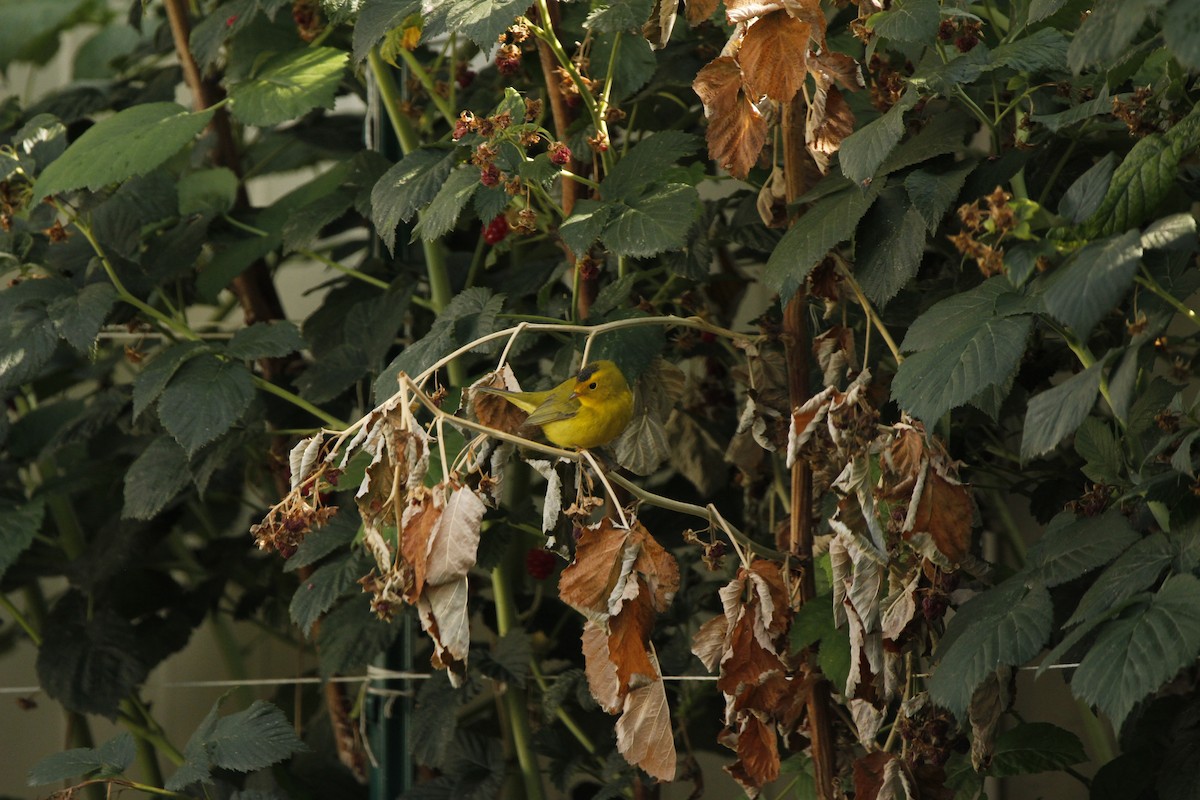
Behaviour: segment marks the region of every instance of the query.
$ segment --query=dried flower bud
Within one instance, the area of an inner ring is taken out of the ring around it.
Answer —
[[[549,158],[552,163],[558,166],[565,166],[570,162],[572,155],[568,146],[564,143],[560,141],[556,141],[550,146],[549,153]]]
[[[517,45],[511,44],[503,44],[499,49],[496,56],[495,63],[499,72],[504,75],[512,75],[520,70],[521,62],[521,50]]]
[[[481,169],[481,173],[480,182],[485,186],[491,187],[500,184],[502,172],[493,164],[488,164]]]

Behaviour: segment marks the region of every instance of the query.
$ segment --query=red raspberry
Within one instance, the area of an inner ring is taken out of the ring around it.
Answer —
[[[465,89],[469,87],[473,82],[477,75],[475,71],[468,68],[466,62],[461,62],[457,69],[455,78],[459,87]]]
[[[489,164],[481,170],[481,175],[480,180],[483,185],[490,187],[497,186],[500,182],[501,174],[499,169],[493,164]]]
[[[554,142],[549,149],[549,158],[552,163],[558,166],[565,166],[570,162],[572,155],[568,146],[562,142]]]
[[[543,580],[549,577],[554,571],[556,564],[556,558],[551,552],[538,548],[532,548],[527,551],[526,558],[526,569],[529,576],[536,580]]]
[[[955,47],[962,53],[966,53],[973,49],[979,42],[978,37],[972,33],[964,33],[955,40]]]
[[[505,216],[502,214],[496,217],[484,226],[482,233],[484,239],[487,244],[493,246],[504,240],[507,236],[509,232],[509,226]]]

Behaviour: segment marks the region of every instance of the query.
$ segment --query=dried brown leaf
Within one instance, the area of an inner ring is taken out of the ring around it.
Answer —
[[[431,584],[442,584],[465,577],[476,561],[481,522],[486,508],[482,500],[474,490],[466,487],[457,487],[453,492],[444,507],[430,538],[427,567],[426,581]]]
[[[858,64],[851,56],[835,51],[825,50],[818,55],[810,55],[808,63],[810,71],[819,72],[830,77],[842,88],[848,91],[857,91],[865,87],[865,82]]]
[[[647,39],[653,49],[660,49],[665,47],[670,38],[676,18],[678,9],[678,0],[654,0],[653,8],[649,18],[642,28],[643,37]]]
[[[623,695],[636,680],[638,675],[647,680],[655,679],[659,677],[650,660],[647,651],[654,622],[654,613],[649,592],[640,579],[636,585],[641,589],[634,598],[624,603],[620,611],[609,620],[608,655],[615,667],[620,690]]]
[[[875,751],[855,761],[853,765],[853,777],[856,800],[876,800],[879,796],[885,777],[885,773],[888,763],[895,759],[891,754],[883,751]]]
[[[999,722],[1012,703],[1010,684],[1012,673],[1011,667],[1003,665],[990,674],[984,682],[973,692],[968,708],[968,716],[972,730],[970,755],[972,766],[979,772],[987,771],[991,764],[995,738]]]
[[[410,603],[415,603],[425,586],[430,544],[430,540],[442,513],[441,503],[436,501],[442,496],[440,491],[424,491],[415,494],[411,499],[403,514],[402,535],[400,545],[402,557],[412,570],[413,580],[411,587],[406,588],[405,599]]]
[[[970,546],[973,508],[970,496],[965,486],[952,482],[935,471],[929,471],[911,528],[912,533],[929,532],[938,550],[953,563],[961,562],[969,552]]]
[[[743,81],[753,100],[763,95],[782,103],[789,102],[803,84],[807,71],[806,60],[811,26],[792,17],[783,11],[776,11],[760,18],[748,28],[737,57],[743,73]]]
[[[920,572],[916,571],[909,581],[896,587],[883,601],[880,621],[882,634],[886,639],[897,640],[914,616],[916,611],[916,588],[920,578]]]
[[[621,689],[616,669],[609,655],[608,646],[608,635],[603,628],[590,620],[586,620],[584,626],[582,636],[582,650],[585,660],[585,672],[590,692],[599,705],[608,713],[615,714],[621,710]]]
[[[686,0],[686,16],[690,25],[694,26],[709,19],[715,11],[718,4],[718,0]]]
[[[728,648],[729,623],[724,615],[718,615],[701,625],[693,637],[691,652],[703,663],[710,673],[716,671]]]
[[[757,685],[772,674],[784,672],[784,665],[777,654],[764,648],[756,636],[753,615],[744,612],[734,625],[726,654],[721,663],[721,673],[717,683],[718,689],[728,695],[737,696],[748,686]]]
[[[731,113],[737,104],[742,85],[742,71],[736,59],[730,56],[721,56],[701,68],[693,81],[693,89],[700,98],[704,106],[706,117],[723,116]]]
[[[623,555],[631,531],[617,527],[606,517],[594,527],[584,529],[577,543],[574,561],[561,572],[559,583],[559,593],[562,600],[591,619],[604,620],[609,612],[609,600],[628,567],[624,562]]]
[[[732,774],[737,768],[752,787],[761,787],[774,780],[779,776],[780,762],[777,737],[773,728],[754,715],[748,714],[737,736],[737,748],[738,762],[730,768]]]
[[[666,611],[679,588],[680,582],[679,568],[675,559],[648,531],[640,522],[634,521],[629,539],[629,545],[640,547],[632,568],[643,577],[649,590],[653,609],[661,613]]]
[[[819,81],[806,117],[806,142],[809,153],[821,168],[822,173],[827,172],[829,157],[840,149],[841,142],[854,131],[855,116],[838,88]]]
[[[467,578],[463,577],[452,582],[436,586],[427,586],[418,603],[418,611],[422,626],[432,639],[434,646],[431,662],[435,667],[447,669],[453,685],[458,686],[464,675],[470,640],[467,602],[468,594]]]
[[[505,364],[500,370],[471,386],[469,391],[475,416],[482,424],[503,432],[515,434],[524,424],[529,414],[507,401],[503,396],[476,391],[480,386],[516,391],[520,389],[509,365]]]
[[[632,689],[625,697],[623,711],[616,724],[617,748],[629,763],[639,767],[652,777],[661,781],[671,781],[675,777],[677,758],[669,709],[662,679],[656,679]],[[657,659],[651,652],[657,674]]]

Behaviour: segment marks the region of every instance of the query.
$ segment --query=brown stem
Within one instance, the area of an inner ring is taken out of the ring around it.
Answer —
[[[188,46],[191,28],[186,0],[164,0],[177,55],[187,84],[193,94],[193,105],[197,110],[208,108],[223,99],[224,93],[219,84],[212,80],[206,80]],[[246,324],[284,318],[283,309],[266,263],[258,259],[232,281],[231,287],[243,309]],[[217,166],[226,167],[241,177],[240,157],[227,110],[222,106],[215,111],[210,127],[216,139],[216,147],[212,155],[212,162]],[[270,380],[283,369],[283,361],[264,359],[260,365],[265,378]],[[237,207],[242,208],[250,207],[243,181],[238,181]]]
[[[191,27],[187,0],[164,0],[176,51],[187,84],[193,94],[193,106],[197,109],[209,108],[224,98],[224,92],[216,81],[205,78],[189,47]],[[285,319],[283,309],[267,263],[259,258],[231,282],[231,288],[243,309],[245,323]],[[365,780],[365,761],[360,743],[355,736],[356,729],[350,715],[350,706],[343,685],[329,682],[324,688],[326,703],[332,722],[339,759],[361,780]],[[230,169],[238,177],[237,208],[251,207],[242,176],[239,152],[226,106],[216,108],[210,127],[217,142],[211,158],[215,165]],[[285,495],[289,488],[283,469],[287,462],[287,443],[283,437],[275,436],[272,443],[272,470],[280,495]],[[263,359],[258,363],[264,378],[269,381],[287,370],[288,361],[284,359]]]
[[[567,105],[563,87],[565,76],[555,68],[559,65],[550,46],[539,38],[537,42],[540,63],[544,78],[557,140],[566,141],[571,125],[578,115]],[[579,319],[584,320],[588,317],[591,305],[598,293],[598,276],[585,276],[580,275],[576,311]],[[572,179],[562,177],[562,208],[565,218],[572,213],[581,185]],[[542,26],[554,36],[558,35],[560,20],[558,0],[547,0],[546,4],[550,19],[541,21]],[[572,155],[566,169],[574,174],[580,174],[585,165]],[[578,270],[577,257],[564,244],[563,248],[572,267]]]
[[[801,597],[805,603],[816,595],[813,562],[814,523],[811,467],[799,458],[790,472],[792,505],[786,542],[779,541],[779,548],[792,554],[801,571]],[[815,786],[819,800],[835,800],[835,742],[832,728],[830,688],[828,681],[822,678],[813,685],[807,704]],[[789,399],[793,408],[799,407],[811,397],[809,381],[809,355],[811,344],[805,317],[807,297],[801,289],[788,303],[784,311],[783,332],[789,384]],[[782,126],[784,166],[788,204],[808,190],[811,160],[805,148],[804,127],[805,110],[803,97],[798,92],[795,99],[785,107]],[[810,667],[819,674],[813,654],[807,651],[804,656]]]

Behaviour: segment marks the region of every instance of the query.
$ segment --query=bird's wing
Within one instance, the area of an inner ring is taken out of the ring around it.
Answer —
[[[526,424],[540,426],[553,422],[571,419],[578,415],[581,405],[578,399],[558,398],[551,396],[534,410],[526,420]]]
[[[476,388],[476,392],[496,395],[502,397],[515,406],[527,412],[532,412],[545,403],[550,393],[549,391],[535,392],[518,392],[492,387],[481,386]]]

